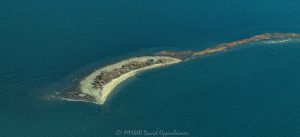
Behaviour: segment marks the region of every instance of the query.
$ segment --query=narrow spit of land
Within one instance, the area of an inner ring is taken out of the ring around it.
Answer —
[[[274,40],[278,39],[280,40],[287,41],[284,39],[300,38],[300,34],[292,33],[266,33],[258,35],[252,37],[240,40],[227,43],[220,44],[212,48],[208,48],[204,50],[198,51],[162,51],[151,56],[133,57],[104,67],[100,69],[96,70],[86,77],[81,80],[74,90],[68,92],[64,94],[61,98],[66,100],[75,101],[79,101],[90,102],[98,104],[104,104],[107,98],[113,90],[116,87],[122,82],[140,72],[169,65],[178,63],[196,56],[202,56],[208,54],[224,51],[224,50],[241,45],[249,43],[262,41],[267,40]]]

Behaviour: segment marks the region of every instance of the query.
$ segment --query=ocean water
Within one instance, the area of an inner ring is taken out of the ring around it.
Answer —
[[[139,74],[124,83],[116,89],[104,106],[86,103],[51,100],[47,100],[47,96],[56,92],[62,92],[73,86],[74,82],[93,69],[126,57],[162,50],[172,49],[179,50],[201,50],[225,42],[242,39],[254,35],[267,32],[291,32],[300,33],[300,1],[294,0],[234,0],[230,1],[220,0],[185,1],[175,0],[153,0],[149,1],[133,0],[128,1],[122,0],[78,0],[66,1],[44,0],[0,0],[0,137],[102,137],[127,136],[123,133],[117,136],[116,131],[132,131],[139,130],[154,131],[158,130],[187,132],[191,137],[263,137],[267,136],[276,137],[294,137],[300,135],[300,59],[300,43],[295,42],[290,43],[247,45],[224,52],[200,57],[192,61]]]

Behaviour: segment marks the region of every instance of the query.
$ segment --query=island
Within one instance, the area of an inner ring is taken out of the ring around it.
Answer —
[[[275,43],[267,40],[279,40],[282,42],[286,42],[292,39],[296,38],[300,38],[300,34],[294,33],[263,33],[265,34],[256,35],[252,37],[236,41],[220,44],[212,48],[208,48],[200,51],[162,51],[154,54],[150,56],[146,56],[134,57],[105,66],[91,73],[82,79],[72,90],[62,94],[59,98],[64,100],[75,101],[79,101],[90,102],[102,105],[104,104],[110,94],[114,89],[116,87],[124,81],[138,73],[155,68],[167,66],[185,61],[191,60],[198,56],[202,56],[208,54],[220,52],[225,50],[231,48],[241,45],[254,42],[266,41],[270,43]]]
[[[133,76],[137,73],[147,70],[151,69],[165,66],[177,63],[183,61],[180,59],[167,56],[145,56],[141,57],[135,57],[110,65],[104,67],[91,73],[91,74],[82,80],[79,85],[79,89],[72,91],[65,95],[65,97],[71,99],[75,99],[79,101],[86,101],[93,102],[99,104],[103,104],[108,96],[113,90],[119,84],[130,77]]]

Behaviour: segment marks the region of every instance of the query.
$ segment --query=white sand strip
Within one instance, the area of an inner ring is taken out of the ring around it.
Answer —
[[[168,65],[177,63],[181,61],[183,61],[179,59],[165,56],[146,56],[142,57],[137,57],[128,59],[115,64],[110,65],[102,68],[92,73],[80,82],[80,89],[82,93],[89,95],[95,98],[97,104],[104,104],[107,98],[112,91],[117,86],[122,82],[140,72],[142,72],[151,69],[161,67]],[[165,63],[157,64],[156,64],[131,71],[122,75],[119,77],[114,79],[108,83],[104,85],[102,90],[93,88],[93,87],[92,83],[97,76],[102,72],[105,71],[109,71],[118,68],[120,68],[122,65],[127,64],[132,61],[145,61],[149,59],[157,60],[160,59],[166,59],[171,60]]]

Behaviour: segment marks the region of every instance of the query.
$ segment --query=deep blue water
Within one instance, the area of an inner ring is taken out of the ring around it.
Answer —
[[[219,43],[245,38],[257,34],[267,32],[293,32],[300,33],[300,0],[203,0],[199,1],[193,0],[188,1],[174,0],[151,0],[147,1],[137,0],[84,0],[61,1],[51,0],[0,0],[0,7],[0,137],[114,137],[116,130],[138,129],[147,130],[179,130],[188,132],[190,137],[264,137],[268,136],[277,137],[291,137],[300,136],[300,53],[300,43],[253,46],[249,46],[199,58],[195,60],[165,68],[153,70],[136,76],[118,87],[105,106],[99,106],[87,103],[52,101],[45,100],[45,96],[55,92],[60,92],[72,86],[74,80],[78,79],[87,72],[97,67],[128,56],[155,51],[160,49],[195,50],[205,49]]]

